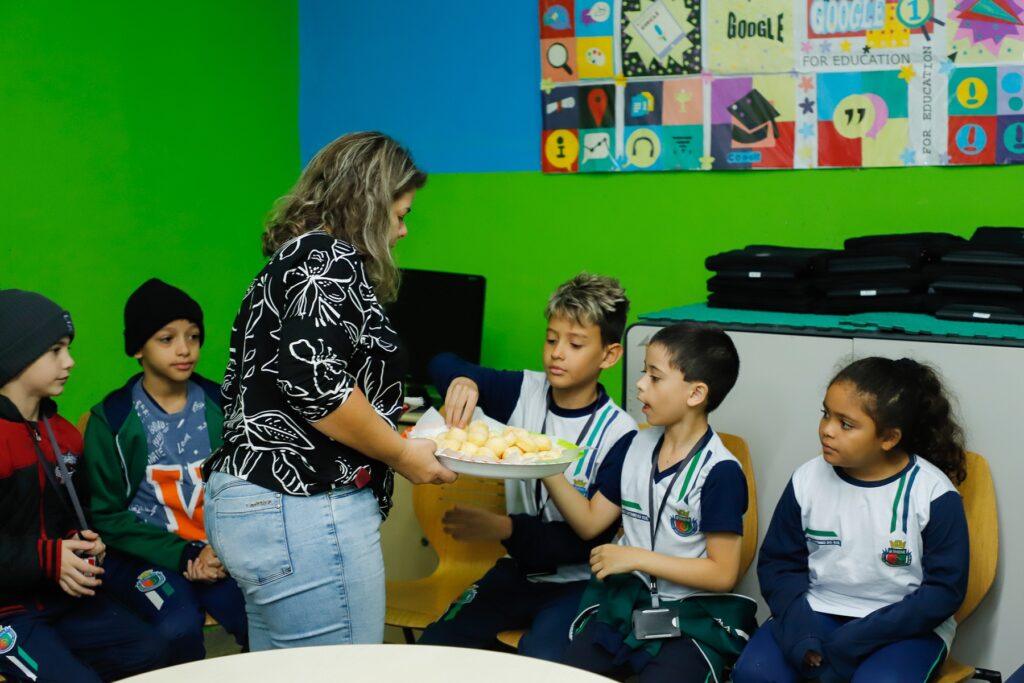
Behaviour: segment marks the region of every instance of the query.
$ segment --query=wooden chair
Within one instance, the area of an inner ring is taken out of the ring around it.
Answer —
[[[86,411],[81,415],[77,421],[76,426],[81,435],[84,437],[87,425],[90,419],[91,411]]]
[[[387,581],[385,624],[402,628],[408,643],[414,642],[413,629],[422,629],[442,616],[452,602],[475,581],[484,575],[506,551],[499,542],[464,542],[456,540],[444,533],[441,520],[444,513],[456,505],[470,505],[505,514],[504,482],[500,480],[478,478],[461,475],[455,483],[441,486],[414,486],[413,491],[413,505],[415,513],[427,539],[438,555],[439,563],[433,573],[424,578],[406,581]]]
[[[744,523],[739,576],[742,578],[746,573],[756,553],[758,537],[758,519],[756,486],[753,468],[748,446],[743,438],[731,434],[719,433],[722,442],[739,461],[743,470],[747,482],[748,492],[748,507],[744,519]],[[498,634],[497,639],[503,644],[511,648],[516,649],[525,631],[521,630],[508,630]],[[640,429],[646,429],[649,425],[640,425]]]
[[[994,486],[990,469],[986,460],[979,453],[967,452],[967,478],[958,488],[963,499],[967,519],[970,543],[969,581],[965,600],[954,616],[957,624],[961,624],[973,612],[990,589],[995,577],[998,559],[998,521]],[[976,671],[974,667],[957,662],[952,656],[948,656],[932,679],[933,683],[958,683],[974,678]]]
[[[748,494],[748,504],[743,523],[743,533],[739,577],[742,578],[747,572],[755,556],[758,542],[759,526],[756,483],[752,461],[747,443],[742,437],[725,433],[718,434],[724,444],[740,463],[746,479]]]

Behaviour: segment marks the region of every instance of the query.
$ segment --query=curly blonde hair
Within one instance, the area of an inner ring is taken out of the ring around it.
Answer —
[[[320,150],[309,163],[290,192],[277,201],[266,223],[262,239],[264,256],[270,256],[288,240],[314,230],[322,230],[350,244],[364,257],[367,273],[379,300],[385,303],[393,301],[397,294],[400,277],[390,249],[391,210],[394,202],[404,194],[422,187],[426,182],[426,173],[417,168],[409,152],[393,139],[379,132],[358,132],[339,137]]]

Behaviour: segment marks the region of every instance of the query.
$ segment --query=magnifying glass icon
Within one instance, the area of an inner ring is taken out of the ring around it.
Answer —
[[[564,44],[557,42],[551,44],[547,50],[546,57],[550,66],[556,69],[564,69],[568,74],[572,75],[573,71],[568,64],[568,50]]]

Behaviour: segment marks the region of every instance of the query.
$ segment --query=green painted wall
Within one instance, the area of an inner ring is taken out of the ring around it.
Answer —
[[[260,266],[259,237],[262,217],[298,174],[300,163],[297,138],[298,53],[297,7],[295,2],[250,3],[239,0],[170,3],[64,2],[4,2],[0,7],[0,189],[4,214],[0,226],[0,286],[40,290],[70,310],[79,330],[72,351],[78,363],[61,403],[63,412],[72,420],[138,367],[123,354],[121,311],[127,295],[147,277],[158,276],[189,291],[203,306],[209,323],[200,372],[219,378],[226,362],[229,326],[247,284]]]
[[[939,168],[831,171],[553,176],[531,173],[434,175],[417,197],[415,211],[409,218],[410,236],[399,245],[399,261],[403,266],[484,274],[488,279],[483,362],[500,367],[539,369],[544,329],[543,308],[553,288],[582,269],[620,276],[633,302],[633,315],[704,300],[708,274],[703,265],[706,255],[755,243],[839,248],[846,237],[894,231],[947,231],[968,236],[977,225],[1024,225],[1018,193],[1024,182],[1024,167],[985,168],[969,169]],[[438,302],[438,326],[458,313],[457,302]],[[619,396],[622,369],[618,367],[603,378],[613,396]]]

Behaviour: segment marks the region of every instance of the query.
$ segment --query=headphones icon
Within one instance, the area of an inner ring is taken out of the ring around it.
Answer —
[[[655,156],[655,152],[656,148],[653,140],[649,137],[635,137],[631,146],[631,154],[636,157],[637,153],[637,147],[639,143],[646,142],[649,148],[648,156],[653,159]]]

